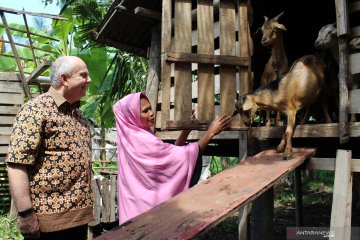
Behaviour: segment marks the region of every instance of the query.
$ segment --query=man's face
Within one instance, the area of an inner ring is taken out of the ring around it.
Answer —
[[[67,76],[67,99],[72,103],[73,103],[79,100],[83,97],[86,96],[86,90],[88,85],[91,81],[88,70],[86,65],[82,60],[78,59],[75,63],[71,76]]]

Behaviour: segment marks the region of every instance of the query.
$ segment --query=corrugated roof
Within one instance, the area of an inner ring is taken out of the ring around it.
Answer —
[[[146,56],[148,47],[150,47],[151,39],[151,29],[156,25],[160,24],[160,20],[158,20],[140,15],[135,13],[135,9],[138,7],[144,8],[156,12],[161,16],[162,0],[115,0],[109,9],[106,15],[97,30],[97,34],[95,36],[95,41],[110,46],[117,48],[121,50],[133,53],[140,56]]]

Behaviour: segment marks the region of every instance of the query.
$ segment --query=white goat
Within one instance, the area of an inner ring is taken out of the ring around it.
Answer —
[[[336,23],[332,23],[334,24],[328,24],[322,27],[319,31],[318,36],[315,42],[315,48],[319,50],[328,50],[338,65],[339,63],[339,47],[338,43],[337,34]],[[359,85],[360,80],[358,76],[355,75],[355,76],[349,73],[349,81],[351,84],[351,89],[357,89]],[[358,36],[357,38],[353,38],[349,43],[350,50],[354,51],[355,50],[360,49],[360,39]],[[355,121],[355,116],[353,113],[350,120],[351,122]]]

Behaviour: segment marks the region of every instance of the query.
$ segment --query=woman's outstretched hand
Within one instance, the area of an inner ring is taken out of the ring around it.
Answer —
[[[204,152],[206,147],[210,141],[213,137],[221,132],[230,126],[230,125],[232,118],[230,115],[222,115],[221,117],[217,116],[212,122],[209,126],[207,132],[200,138],[198,142],[200,149],[201,152]]]
[[[230,115],[222,115],[221,117],[217,116],[210,125],[208,129],[209,134],[213,137],[218,134],[224,130],[229,127],[232,119]]]

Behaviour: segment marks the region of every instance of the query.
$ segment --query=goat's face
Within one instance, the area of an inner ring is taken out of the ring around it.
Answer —
[[[318,36],[316,40],[314,45],[316,49],[323,50],[332,48],[336,43],[337,45],[337,34],[336,23],[332,23],[334,24],[329,24],[322,27],[319,31]]]
[[[265,21],[261,28],[262,33],[262,37],[261,42],[263,46],[267,47],[271,47],[278,37],[278,35],[279,31],[286,30],[285,26],[284,25],[279,23],[278,21],[279,17],[284,13],[282,13],[280,14],[274,18],[269,20],[265,15],[264,17]]]
[[[250,126],[252,121],[252,118],[256,111],[257,110],[256,105],[251,98],[245,95],[246,96],[240,96],[240,98],[236,100],[235,101],[235,106],[236,110],[240,115],[241,118],[246,126]]]

